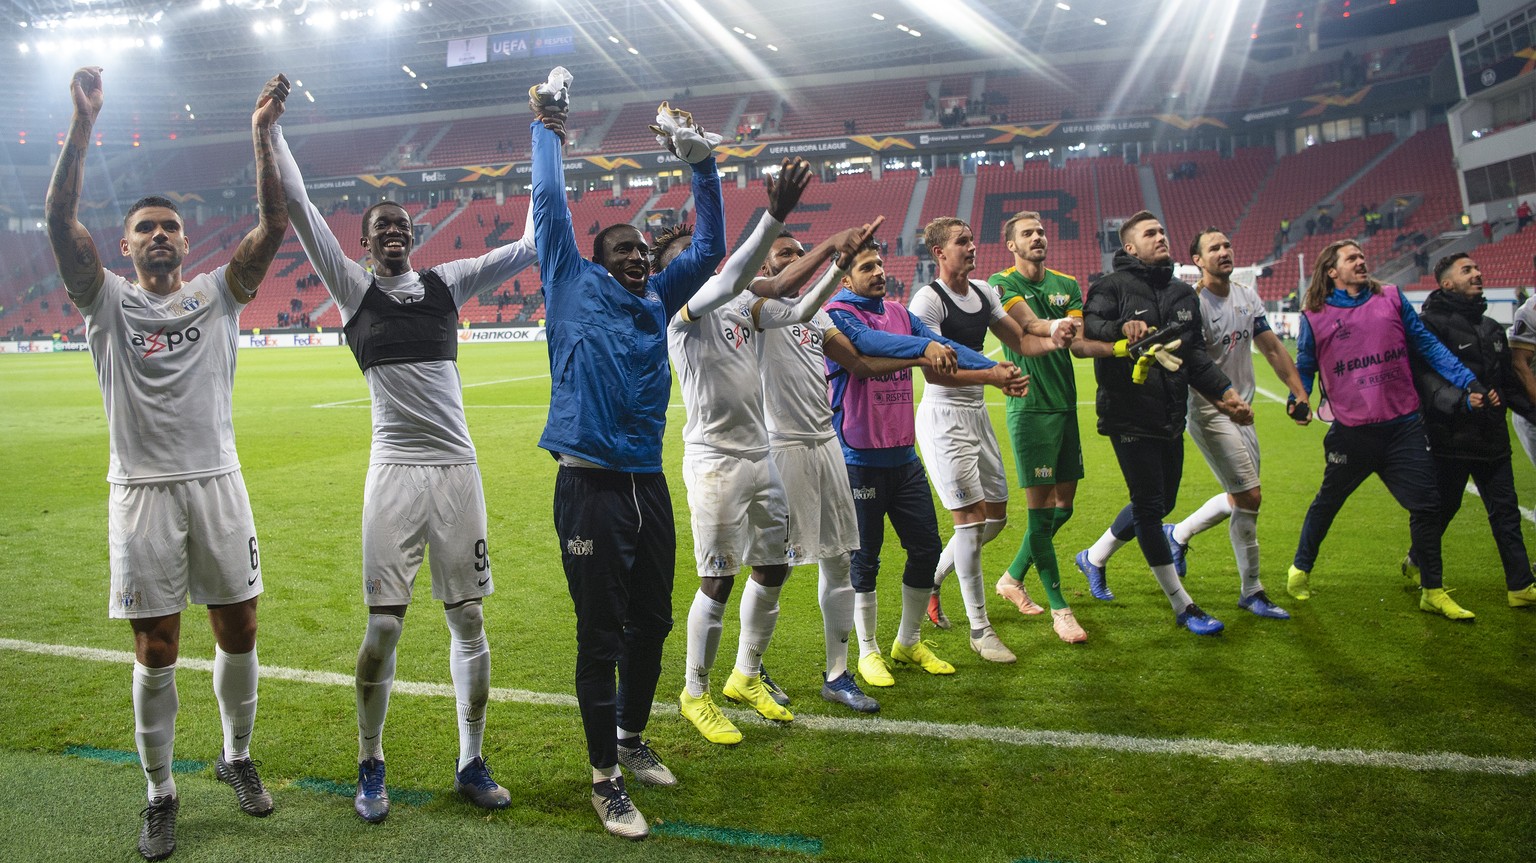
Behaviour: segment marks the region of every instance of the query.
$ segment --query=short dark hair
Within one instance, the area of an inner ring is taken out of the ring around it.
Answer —
[[[1442,257],[1436,263],[1433,272],[1434,279],[1438,287],[1440,284],[1444,273],[1451,269],[1460,259],[1471,259],[1470,255],[1463,252]]]
[[[371,217],[375,211],[383,207],[388,206],[396,207],[406,212],[407,218],[414,226],[414,221],[411,217],[409,211],[405,209],[404,204],[386,199],[382,200],[366,209],[363,214],[362,223],[362,227],[366,231],[371,221]]]
[[[1201,254],[1201,247],[1204,237],[1213,233],[1226,233],[1220,229],[1214,226],[1209,226],[1198,233],[1191,242],[1190,249],[1191,261]]]
[[[604,228],[595,235],[593,241],[593,260],[596,261],[601,259],[605,239],[614,232],[624,229],[635,230],[638,234],[639,230],[627,223],[617,223]]]
[[[799,240],[789,230],[782,230],[775,239],[776,242],[779,239],[786,239]]]
[[[1022,211],[1015,214],[1004,223],[1002,233],[1002,243],[1006,243],[1011,240],[1014,227],[1018,222],[1029,220],[1041,221],[1043,225],[1043,220],[1040,213],[1033,211]]]
[[[1142,210],[1134,214],[1123,222],[1119,229],[1119,238],[1122,245],[1128,242],[1127,238],[1134,226],[1142,222],[1150,220],[1157,221],[1159,217],[1147,210]]]
[[[685,223],[680,223],[663,231],[655,237],[652,252],[652,271],[658,273],[664,268],[662,262],[668,249],[685,237],[692,239],[693,233],[693,225]]]
[[[130,206],[124,217],[124,226],[126,230],[133,215],[140,210],[152,207],[159,207],[168,209],[174,212],[179,216],[181,215],[177,204],[169,198],[157,195],[149,195],[139,199]]]

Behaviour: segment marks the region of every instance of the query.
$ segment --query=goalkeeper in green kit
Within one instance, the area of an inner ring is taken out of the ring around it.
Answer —
[[[997,581],[996,592],[1013,603],[1023,614],[1039,613],[1021,580],[1032,565],[1036,568],[1050,606],[1054,631],[1066,643],[1082,643],[1088,638],[1061,592],[1054,536],[1071,516],[1077,483],[1085,475],[1077,414],[1077,394],[1071,357],[1060,351],[1034,357],[1019,356],[1005,346],[1005,356],[1031,378],[1030,392],[1023,398],[1008,397],[1005,414],[1016,460],[1020,486],[1024,488],[1028,512],[1027,529],[1012,563]],[[1039,213],[1019,212],[1003,225],[1003,240],[1014,256],[1014,266],[988,279],[1000,294],[1004,309],[1023,325],[1030,319],[1081,321],[1083,302],[1077,279],[1046,267],[1048,242]],[[1070,345],[1073,356],[1111,355],[1113,345],[1076,340]]]

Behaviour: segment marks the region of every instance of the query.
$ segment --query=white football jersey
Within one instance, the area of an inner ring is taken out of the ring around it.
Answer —
[[[942,288],[959,309],[968,313],[980,313],[986,304],[989,325],[1007,316],[994,288],[985,282],[970,280],[970,290],[963,296],[956,294],[946,286]],[[924,388],[922,401],[933,404],[942,404],[960,407],[980,408],[984,406],[985,386],[978,384],[952,387],[927,383]],[[908,310],[935,334],[942,334],[942,324],[947,315],[947,307],[937,295],[933,286],[929,284],[918,289],[913,295]]]
[[[1507,336],[1510,343],[1529,347],[1536,347],[1536,297],[1532,297],[1519,306],[1514,313],[1512,325]]]
[[[370,464],[470,464],[477,460],[464,413],[461,381],[456,363],[446,360],[375,365],[363,372],[370,391],[373,429]],[[291,223],[310,261],[337,304],[345,325],[357,312],[375,277],[346,253],[317,208],[309,200],[280,128],[274,128],[273,142],[286,190]],[[532,238],[531,204],[523,238],[474,258],[456,260],[432,268],[448,286],[456,306],[461,306],[477,293],[495,287],[538,260]],[[420,301],[426,290],[413,270],[395,277],[378,277],[379,290],[401,304]]]
[[[687,417],[682,433],[686,452],[714,452],[746,457],[768,452],[768,438],[764,418],[756,341],[760,336],[752,324],[751,305],[756,299],[752,294],[743,294],[694,321],[685,321],[682,311],[672,317],[667,334],[669,355],[680,381]]]
[[[132,485],[203,478],[232,472],[239,468],[232,422],[232,397],[241,306],[228,292],[225,266],[184,281],[179,291],[164,297],[151,294],[109,270],[92,304],[80,308],[87,324],[87,338],[103,399],[109,427],[109,483]]]
[[[1209,290],[1198,290],[1198,296],[1201,304],[1202,330],[1209,356],[1228,377],[1237,393],[1246,401],[1252,402],[1256,388],[1252,352],[1254,336],[1269,330],[1263,304],[1253,287],[1233,281],[1228,296],[1221,298]]]
[[[769,299],[757,306],[758,325],[766,328],[759,336],[762,387],[767,427],[771,439],[812,443],[823,442],[834,438],[823,345],[837,330],[829,315],[820,309],[808,323],[790,322],[795,313],[795,301]]]

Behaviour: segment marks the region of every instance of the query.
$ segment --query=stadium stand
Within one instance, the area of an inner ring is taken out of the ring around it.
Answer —
[[[1163,209],[1162,215],[1176,256],[1182,261],[1187,255],[1188,245],[1198,231],[1212,225],[1231,232],[1252,203],[1259,188],[1275,163],[1273,148],[1254,147],[1240,149],[1230,158],[1224,158],[1214,151],[1155,154],[1148,160],[1156,174],[1157,186]],[[1194,176],[1181,179],[1171,177],[1172,170],[1186,163],[1194,164]]]
[[[778,130],[779,134],[801,137],[818,137],[846,134],[845,122],[854,121],[856,133],[897,132],[915,124],[922,125],[924,100],[927,86],[926,79],[910,78],[893,81],[883,81],[858,86],[838,85],[799,89],[785,100],[783,115]]]

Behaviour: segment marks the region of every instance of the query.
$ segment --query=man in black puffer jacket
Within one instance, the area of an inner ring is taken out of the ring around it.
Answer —
[[[1506,407],[1534,420],[1536,413],[1513,370],[1505,328],[1487,316],[1481,274],[1476,262],[1465,253],[1443,257],[1433,270],[1440,287],[1425,300],[1420,317],[1427,329],[1465,365],[1489,391],[1486,397],[1458,389],[1414,358],[1414,373],[1424,410],[1441,501],[1441,533],[1458,512],[1467,480],[1474,480],[1487,513],[1504,569],[1510,607],[1536,606],[1536,582],[1521,534],[1521,519],[1513,476]],[[1403,573],[1418,584],[1418,571],[1412,549],[1403,562]]]
[[[1104,564],[1115,549],[1135,538],[1171,604],[1178,624],[1197,634],[1214,635],[1224,626],[1195,605],[1181,583],[1174,555],[1163,529],[1163,518],[1174,508],[1182,473],[1188,389],[1191,385],[1241,425],[1253,423],[1252,411],[1206,352],[1201,326],[1199,301],[1190,285],[1175,279],[1166,231],[1156,216],[1143,210],[1126,221],[1119,230],[1123,248],[1114,257],[1115,271],[1092,286],[1084,307],[1084,332],[1087,339],[1115,344],[1113,355],[1096,357],[1098,432],[1109,437],[1131,497],[1108,532],[1093,547],[1077,554],[1077,565],[1088,578],[1092,594],[1098,599],[1113,599],[1105,581]],[[1169,334],[1162,359],[1132,347],[1154,331]]]

